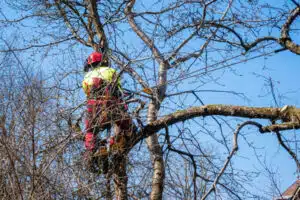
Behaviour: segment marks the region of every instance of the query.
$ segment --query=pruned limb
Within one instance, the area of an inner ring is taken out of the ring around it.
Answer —
[[[276,124],[268,126],[261,127],[261,128],[260,132],[263,133],[274,132],[287,130],[298,129],[300,128],[300,124],[297,122],[286,122],[288,123]]]

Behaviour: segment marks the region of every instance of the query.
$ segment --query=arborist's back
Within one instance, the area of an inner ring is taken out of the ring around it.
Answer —
[[[116,70],[112,68],[104,66],[98,66],[90,71],[86,73],[86,74],[82,83],[82,86],[84,91],[88,97],[89,98],[94,99],[98,98],[97,96],[114,95],[108,93],[113,91],[104,91],[104,89],[109,90],[108,86],[112,84],[114,84],[117,74]],[[115,89],[120,89],[120,79],[118,79],[116,85],[115,83],[116,87]],[[98,91],[96,95],[92,93],[95,92]],[[102,95],[101,94],[102,91]]]
[[[115,94],[116,90],[121,90],[120,81],[120,79],[116,80],[117,78],[117,73],[115,69],[106,66],[101,62],[102,60],[102,54],[97,52],[93,52],[88,58],[85,65],[85,71],[87,72],[82,83],[82,86],[84,91],[89,99],[96,99],[102,96],[108,96],[106,95],[113,96],[117,95],[119,94]],[[111,87],[115,86],[115,88],[108,88]],[[111,89],[115,90],[111,92]],[[90,72],[88,70],[91,68]]]

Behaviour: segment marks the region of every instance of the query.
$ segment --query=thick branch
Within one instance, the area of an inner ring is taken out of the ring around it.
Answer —
[[[215,115],[240,117],[247,118],[256,118],[260,119],[281,120],[285,122],[281,124],[277,124],[260,128],[260,133],[269,132],[277,130],[284,130],[300,128],[300,124],[298,118],[300,115],[300,109],[290,106],[286,106],[282,108],[258,107],[235,106],[231,105],[226,105],[216,104],[214,105],[208,105],[196,107],[192,107],[185,110],[181,110],[163,117],[148,124],[143,130],[143,134],[140,134],[141,139],[150,135],[162,129],[167,125],[169,126],[174,124],[180,122],[191,119],[197,117],[202,117]]]

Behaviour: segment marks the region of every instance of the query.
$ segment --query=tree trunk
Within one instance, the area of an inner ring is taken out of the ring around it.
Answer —
[[[111,176],[112,178],[111,174],[112,175],[110,171],[109,174],[106,175],[106,180],[105,195],[105,199],[108,200],[113,200],[113,197],[111,189]]]
[[[158,200],[162,199],[162,195],[164,179],[164,166],[163,155],[158,141],[158,137],[156,134],[152,134],[154,135],[149,136],[146,140],[148,147],[149,151],[150,151],[153,168],[152,185],[152,189],[150,199],[153,200]],[[149,105],[147,122],[150,123],[156,120],[157,113],[159,109],[156,103],[152,101]]]
[[[112,159],[112,163],[113,177],[114,183],[115,195],[117,200],[127,200],[127,182],[128,180],[126,171],[127,161],[127,154],[125,153],[121,153],[123,154],[119,154],[113,155]],[[120,127],[115,124],[114,125],[114,135],[116,136],[120,134],[121,134],[122,131]]]
[[[128,180],[126,172],[126,166],[127,162],[126,156],[122,155],[117,155],[114,159],[113,157],[113,162],[115,165],[114,167],[113,165],[114,173],[114,179],[115,195],[117,200],[127,200],[127,182]]]

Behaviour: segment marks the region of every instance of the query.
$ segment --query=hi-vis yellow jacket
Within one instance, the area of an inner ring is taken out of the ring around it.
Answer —
[[[87,73],[86,74],[82,83],[82,86],[84,91],[87,96],[89,96],[92,88],[95,83],[95,79],[103,79],[101,80],[108,83],[112,83],[118,75],[115,69],[109,67],[103,66],[99,66],[101,67],[97,67]],[[120,79],[118,79],[118,82],[116,86],[120,89],[121,89],[120,83]]]

